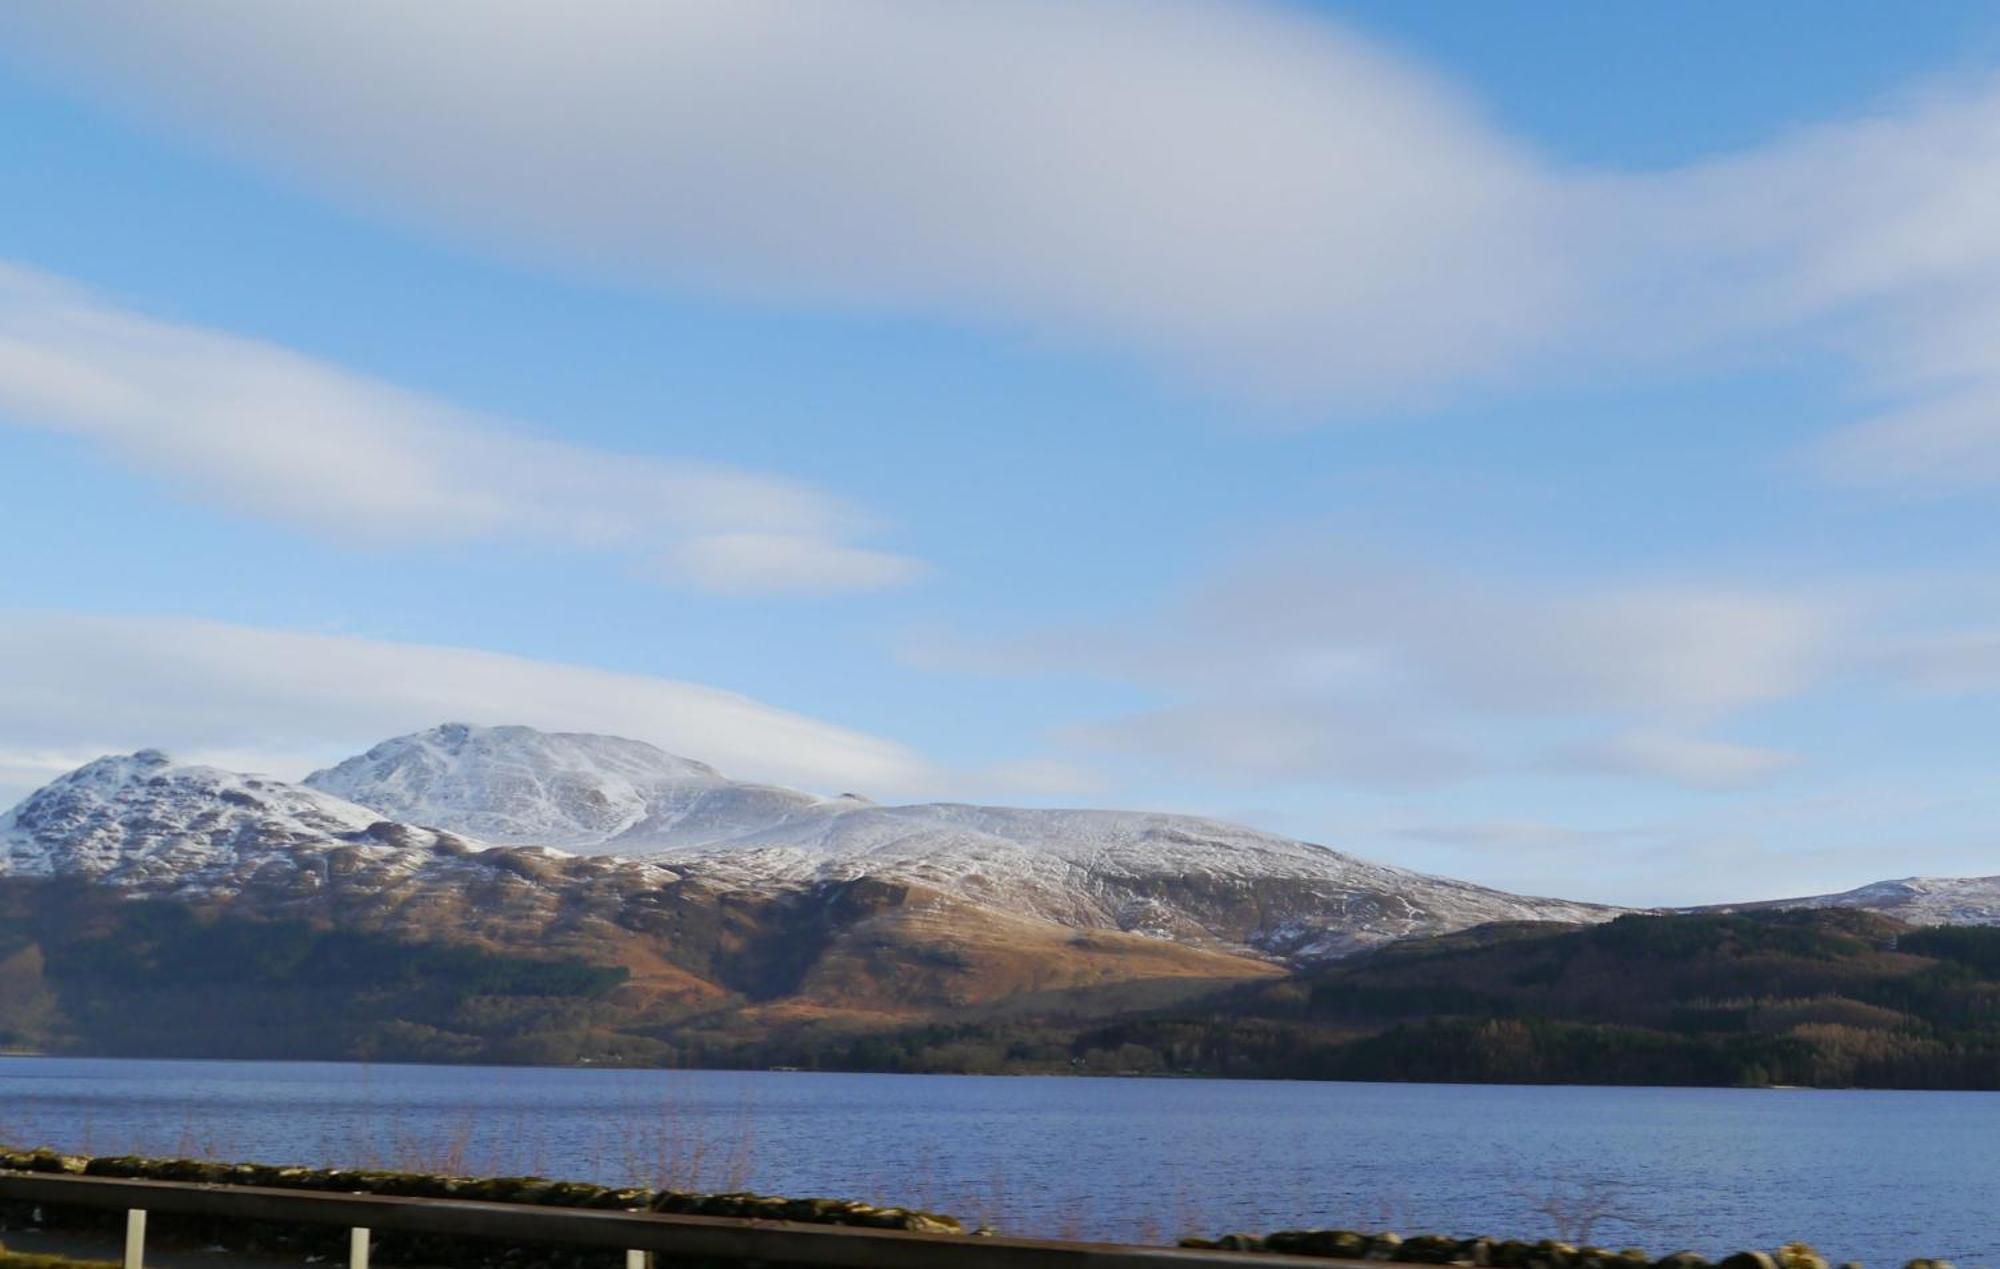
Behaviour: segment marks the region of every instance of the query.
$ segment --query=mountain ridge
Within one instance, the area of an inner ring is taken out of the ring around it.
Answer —
[[[729,780],[708,766],[628,740],[521,728],[448,724],[381,743],[360,758],[308,777],[308,784],[396,816],[491,841],[627,853],[659,864],[694,869],[720,884],[766,893],[873,878],[950,893],[978,905],[1072,928],[1117,930],[1289,960],[1343,954],[1390,939],[1498,920],[1591,920],[1616,912],[1608,906],[1520,896],[1357,859],[1333,849],[1200,817],[1152,812],[991,807],[945,802],[883,807],[854,797],[829,798]],[[547,814],[552,795],[606,814],[603,825],[583,826],[575,813]],[[567,837],[544,832],[553,817],[572,830]]]
[[[1200,817],[1153,812],[1014,808],[945,803],[888,806],[732,780],[708,765],[617,737],[450,723],[384,742],[297,783],[175,762],[156,749],[99,759],[51,782],[0,818],[0,874],[83,879],[150,896],[273,919],[303,919],[401,938],[449,937],[499,954],[567,956],[628,969],[620,998],[739,1013],[742,1018],[913,1020],[1032,999],[1129,1001],[1140,983],[1168,993],[1326,963],[1397,941],[1513,922],[1592,925],[1620,914],[1615,907],[1522,896],[1357,858],[1331,848]],[[1989,880],[1911,879],[1829,896],[1742,906],[1874,907],[1904,916],[2000,923],[2000,909],[1965,897]]]
[[[1733,912],[1805,909],[1858,909],[1895,917],[1916,925],[2000,925],[2000,876],[1950,878],[1914,876],[1870,883],[1845,891],[1802,897],[1705,906],[1694,911]]]

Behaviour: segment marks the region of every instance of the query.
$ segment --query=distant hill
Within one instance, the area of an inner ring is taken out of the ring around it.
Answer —
[[[1277,1077],[1407,1081],[2000,1088],[2000,928],[1918,927],[1862,910],[1821,909],[1719,914],[1630,915],[1585,928],[1516,923],[1397,944],[1348,962],[1212,997],[1204,1006],[1085,1031],[1076,1042],[1083,1051],[1159,1054],[1162,1069]]]
[[[84,882],[0,880],[0,1048],[134,1056],[559,1061],[576,1057],[576,1038],[611,1010],[606,999],[630,977],[626,968],[571,959],[508,956],[463,944],[418,943],[296,920],[268,920],[206,914],[175,900],[128,900],[111,888]]]
[[[112,888],[80,880],[0,880],[0,1048],[123,1055],[736,1066],[951,1072],[1088,1072],[1365,1080],[2000,1088],[2000,929],[1917,926],[1850,910],[1627,916],[1599,926],[1505,924],[1394,945],[1346,962],[1249,984],[1191,977],[1068,984],[993,1000],[874,1015],[765,1004],[741,993],[678,1001],[636,982],[626,965],[575,956],[530,956],[292,918],[269,919],[167,899],[128,900]]]

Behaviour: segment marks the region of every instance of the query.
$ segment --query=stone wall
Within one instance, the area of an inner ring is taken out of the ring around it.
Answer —
[[[1413,1264],[1491,1266],[1500,1269],[1711,1269],[1711,1261],[1686,1250],[1656,1258],[1637,1248],[1618,1250],[1546,1240],[1538,1242],[1424,1235],[1406,1238],[1393,1233],[1368,1234],[1356,1231],[1329,1229],[1285,1231],[1265,1235],[1231,1234],[1214,1239],[1190,1238],[1182,1240],[1183,1247],[1264,1252]],[[1712,1269],[1832,1269],[1827,1260],[1806,1243],[1792,1243],[1771,1252],[1745,1251],[1726,1257]],[[1948,1261],[1923,1259],[1908,1261],[1904,1269],[1952,1269]],[[1850,1261],[1839,1269],[1861,1269]]]
[[[118,1178],[220,1184],[403,1197],[435,1198],[789,1221],[937,1233],[965,1233],[959,1221],[947,1215],[838,1199],[770,1197],[746,1193],[708,1194],[610,1187],[540,1178],[471,1178],[388,1171],[328,1169],[123,1156],[95,1157],[0,1149],[0,1169]],[[457,1269],[623,1269],[623,1253],[590,1249],[528,1248],[428,1235],[377,1231],[374,1241],[375,1259],[385,1264],[416,1264]],[[216,1246],[258,1257],[322,1257],[336,1264],[345,1260],[347,1232],[337,1227],[265,1224],[159,1214],[149,1219],[148,1236],[164,1245]],[[108,1233],[123,1229],[123,1213],[79,1208],[40,1208],[27,1204],[0,1204],[0,1228],[98,1229]]]

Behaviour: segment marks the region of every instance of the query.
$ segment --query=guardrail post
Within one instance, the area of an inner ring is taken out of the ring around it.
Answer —
[[[626,1269],[650,1269],[650,1253],[638,1250],[626,1250]]]
[[[363,1227],[353,1227],[350,1232],[349,1269],[369,1269],[370,1249],[370,1229]]]
[[[142,1209],[128,1209],[125,1240],[122,1265],[124,1269],[143,1269],[143,1262],[147,1212]]]

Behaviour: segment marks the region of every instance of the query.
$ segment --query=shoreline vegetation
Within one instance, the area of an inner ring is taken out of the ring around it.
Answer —
[[[1914,927],[1866,911],[1826,910],[1624,916],[1601,925],[1507,924],[1414,940],[1281,976],[1163,996],[1148,982],[952,1009],[800,1014],[744,997],[697,1009],[667,1006],[630,988],[627,967],[462,943],[414,943],[367,931],[126,898],[106,886],[0,883],[0,1052],[80,1056],[976,1074],[1064,1074],[1419,1082],[1918,1089],[2000,1089],[2000,928]]]
[[[943,1213],[829,1198],[788,1198],[740,1192],[704,1193],[641,1186],[617,1187],[536,1177],[471,1177],[419,1171],[313,1168],[178,1158],[70,1155],[48,1149],[20,1150],[0,1146],[0,1170],[414,1197],[428,1197],[830,1224],[974,1237],[990,1232]],[[1412,1264],[1487,1266],[1509,1269],[1834,1269],[1809,1243],[1793,1242],[1771,1251],[1741,1251],[1713,1261],[1687,1250],[1655,1258],[1637,1247],[1615,1250],[1590,1244],[1591,1213],[1550,1209],[1566,1228],[1562,1236],[1537,1240],[1315,1229],[1179,1238],[1178,1246]],[[607,1269],[623,1261],[619,1253],[553,1248],[529,1249],[380,1230],[376,1242],[380,1263],[433,1265],[449,1269]],[[168,1244],[212,1248],[254,1257],[339,1258],[345,1243],[345,1230],[162,1215],[149,1232]],[[15,1255],[4,1248],[4,1233],[11,1230],[113,1233],[123,1222],[119,1213],[0,1202],[0,1269],[65,1269],[94,1262]],[[1903,1269],[1952,1269],[1948,1261],[1913,1258]]]

